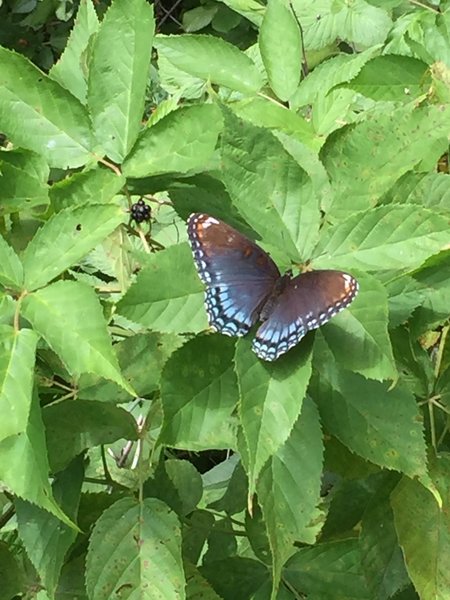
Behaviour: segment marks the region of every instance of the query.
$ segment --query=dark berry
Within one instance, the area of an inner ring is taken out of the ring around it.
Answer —
[[[138,202],[132,205],[130,211],[132,219],[136,221],[136,223],[141,223],[150,219],[151,215],[151,211],[150,206],[148,206],[141,198]]]

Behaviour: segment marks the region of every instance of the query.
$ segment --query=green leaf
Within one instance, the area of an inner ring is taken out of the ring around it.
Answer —
[[[287,101],[294,92],[299,84],[301,72],[302,49],[300,29],[288,4],[282,0],[269,0],[259,34],[259,45],[263,62],[267,72],[271,88],[281,100]]]
[[[142,324],[153,330],[170,333],[200,332],[208,327],[203,302],[204,295],[203,286],[196,272],[189,246],[185,243],[169,247],[165,250],[151,255],[146,267],[140,271],[136,280],[117,306],[117,311],[131,321]],[[168,276],[177,264],[177,277]]]
[[[202,498],[203,490],[201,475],[194,466],[188,460],[181,460],[169,459],[160,462],[155,472],[155,476],[151,479],[147,480],[144,485],[144,497],[151,497],[160,499],[182,518],[193,512]]]
[[[60,212],[62,209],[87,204],[103,204],[109,203],[114,196],[119,192],[124,185],[126,180],[124,176],[119,176],[110,169],[98,166],[94,168],[73,174],[58,182],[51,186],[49,191],[51,203],[55,212]]]
[[[123,377],[133,384],[133,388],[139,397],[149,397],[158,390],[162,370],[168,358],[182,343],[182,338],[172,334],[148,333],[150,334],[138,334],[123,340],[113,346],[118,359]],[[119,403],[131,400],[130,394],[113,382],[104,380],[96,376],[87,374],[81,376],[78,385],[78,398],[98,401]]]
[[[382,206],[368,210],[364,213],[357,213],[335,226],[329,228],[325,231],[315,252],[313,261],[314,268],[342,267],[348,269],[360,269],[370,271],[379,271],[395,269],[412,269],[419,266],[427,258],[445,248],[448,243],[448,224],[447,219],[430,210],[414,206],[406,205],[402,206]]]
[[[361,374],[368,378],[380,380],[396,378],[397,372],[388,331],[388,300],[385,288],[375,277],[361,273],[354,273],[358,280],[360,286],[360,290],[356,299],[347,310],[336,316],[320,330],[331,352],[334,360],[345,368]]]
[[[168,103],[176,102],[176,108],[178,108],[178,99],[183,98],[187,100],[196,99],[200,98],[206,91],[208,83],[203,80],[188,73],[178,68],[171,62],[167,58],[164,53],[158,53],[158,73],[162,89],[166,91],[169,96]],[[150,118],[148,123],[152,125],[152,118]],[[156,110],[160,110],[161,104],[159,104]]]
[[[441,15],[439,11],[420,10],[401,15],[397,20],[393,29],[390,41],[386,46],[386,51],[395,53],[412,55],[423,60],[434,67],[433,62],[442,61],[445,65],[450,63],[448,23],[448,14],[446,10]]]
[[[0,291],[0,324],[10,326],[11,323],[13,323],[16,312],[17,305],[15,300],[11,296],[4,293]],[[1,247],[1,241],[0,244]]]
[[[407,174],[397,182],[394,187],[395,193],[387,199],[393,203],[403,204],[403,203],[420,205],[428,208],[432,208],[437,212],[444,214],[450,212],[450,175],[446,173],[433,173]],[[389,195],[393,192],[391,188]]]
[[[385,287],[388,293],[389,315],[389,327],[394,328],[404,323],[408,319],[415,309],[422,304],[424,297],[424,292],[421,288],[420,284],[410,276],[407,275],[388,282]]]
[[[22,570],[19,566],[17,559],[15,555],[14,548],[2,540],[0,543],[0,580],[2,583],[2,587],[0,590],[0,600],[10,600],[10,599],[20,595],[23,589],[23,574]]]
[[[86,103],[87,89],[87,73],[88,69],[87,60],[87,54],[89,45],[97,32],[99,28],[99,23],[95,9],[92,0],[85,0],[80,3],[73,27],[64,50],[58,61],[54,64],[49,73],[50,77],[59,83],[68,90],[84,104]]]
[[[225,461],[214,467],[203,476],[205,492],[207,496],[204,500],[207,504],[209,508],[223,512],[229,515],[240,513],[246,509],[247,505],[247,477],[237,454],[233,454]],[[211,502],[211,494],[218,494],[220,498]]]
[[[257,27],[260,27],[264,14],[264,7],[256,0],[218,0],[227,6],[232,10],[241,15],[247,19]]]
[[[434,371],[434,366],[429,352],[423,348],[408,326],[403,327],[399,327],[391,333],[394,354],[397,364],[398,369],[402,376],[402,380],[411,392],[420,398],[427,398],[432,396],[436,377]]]
[[[19,535],[25,547],[27,554],[40,576],[50,597],[53,597],[59,578],[66,554],[76,538],[78,532],[41,508],[21,499],[17,498],[14,503],[16,511]],[[84,473],[83,458],[73,463],[66,471],[57,475],[52,486],[53,495],[67,514],[75,521],[77,513]]]
[[[192,212],[204,212],[208,214],[212,214],[249,236],[253,234],[252,229],[247,225],[233,205],[224,185],[222,182],[208,175],[201,174],[183,182],[178,181],[170,186],[168,190],[175,209],[182,219],[186,220]]]
[[[73,528],[74,525],[54,500],[49,481],[49,467],[47,459],[45,440],[45,433],[40,411],[38,397],[34,396],[30,406],[29,419],[26,431],[20,434],[9,437],[0,441],[0,481],[11,493],[40,507],[51,513],[64,523]]]
[[[21,289],[23,284],[23,269],[21,261],[10,245],[5,240],[1,234],[0,236],[0,283],[6,287],[11,287],[14,289]]]
[[[328,95],[319,98],[313,107],[312,124],[318,137],[325,141],[333,131],[361,119],[361,113],[368,101],[358,96],[353,90],[339,88],[330,91]]]
[[[187,343],[170,357],[163,371],[161,381],[161,396],[164,418],[160,441],[170,446],[200,450],[212,448],[227,448],[235,446],[234,431],[234,422],[231,416],[238,399],[238,391],[236,377],[233,367],[234,341],[218,334],[199,337]]]
[[[414,279],[422,286],[423,294],[423,300],[422,305],[414,312],[414,320],[412,324],[412,328],[417,337],[422,333],[438,325],[447,321],[449,313],[448,306],[448,296],[450,289],[450,252],[448,249],[430,258],[429,262],[424,265],[423,268],[414,274]]]
[[[432,94],[437,102],[447,103],[450,97],[450,70],[446,63],[439,61],[431,65],[430,69]]]
[[[56,592],[56,600],[61,600],[66,597],[72,595],[78,599],[76,600],[88,600],[86,592],[84,574],[85,576],[85,554],[80,554],[66,563],[63,567]],[[41,599],[38,594],[35,600],[41,600]],[[43,598],[42,600],[50,600],[47,598]]]
[[[211,23],[219,8],[216,4],[207,4],[205,5],[198,6],[190,10],[183,11],[182,22],[184,31],[188,33],[192,33],[200,30],[206,27]]]
[[[432,494],[416,481],[403,478],[392,494],[391,499],[395,525],[409,575],[422,600],[446,600],[450,586],[450,566],[449,562],[450,552],[450,483],[449,479],[450,459],[448,454],[443,454],[430,460],[430,474],[441,496],[443,504],[441,509]]]
[[[347,86],[369,98],[377,100],[408,102],[423,95],[427,82],[425,78],[428,65],[421,61],[407,56],[389,55],[382,55],[374,58],[365,64],[359,73]]]
[[[395,595],[395,600],[420,600],[420,598],[413,586],[411,584],[406,587],[406,588]]]
[[[92,117],[93,127],[97,138],[101,143],[107,155],[116,162],[122,162],[137,139],[144,110],[145,97],[155,24],[152,7],[144,0],[115,0],[107,11],[94,42],[89,66],[88,103]]]
[[[332,57],[320,64],[302,80],[297,90],[290,99],[290,107],[295,110],[303,106],[316,103],[318,99],[323,98],[334,88],[339,85],[348,82],[357,76],[364,64],[374,56],[380,52],[381,46],[377,45],[357,54],[341,54]]]
[[[23,329],[16,331],[11,327],[4,325],[0,325],[0,411],[2,415],[0,430],[0,441],[12,435],[25,432],[28,425],[30,406],[32,400],[33,378],[35,359],[35,352],[38,338],[35,332],[29,329]]]
[[[257,558],[265,564],[270,563],[271,557],[271,553],[266,529],[261,510],[258,504],[253,503],[252,514],[247,511],[245,515],[245,531],[248,537],[248,541],[252,550]],[[279,578],[274,580],[274,588],[279,580]]]
[[[319,202],[319,206],[323,208],[328,205],[332,195],[332,191],[327,173],[315,150],[298,139],[296,135],[289,135],[284,132],[278,130],[273,133],[282,144],[284,148],[305,171],[307,172],[311,179],[315,195],[317,195]]]
[[[22,56],[4,48],[0,48],[0,128],[16,145],[33,151],[44,156],[50,166],[64,168],[83,166],[89,159],[93,144],[88,116],[84,108],[74,96],[49,78]]]
[[[93,373],[116,382],[131,394],[135,395],[134,390],[122,376],[111,343],[101,305],[93,289],[83,284],[67,280],[57,282],[25,297],[22,305],[23,315],[59,356],[70,373],[76,377],[83,373]]]
[[[220,110],[214,104],[205,104],[181,108],[169,114],[144,131],[140,136],[124,164],[124,174],[129,177],[144,177],[161,173],[176,172],[185,172],[195,169],[204,171],[213,154],[222,125]]]
[[[321,49],[337,39],[366,48],[384,42],[391,27],[392,23],[386,11],[371,5],[363,0],[353,0],[350,4],[344,0],[316,0],[312,3],[308,0],[292,0],[293,7],[302,26],[304,38],[305,49]]]
[[[361,113],[368,101],[360,98],[358,94],[352,90],[338,88],[332,91],[326,96],[319,98],[313,108],[312,124],[318,137],[324,141],[334,131],[341,128],[344,124],[347,125],[361,119]]]
[[[366,210],[374,206],[381,197],[394,184],[397,179],[424,159],[434,164],[444,152],[448,144],[447,138],[450,107],[442,106],[431,106],[414,109],[408,106],[392,110],[377,111],[367,114],[365,121],[344,129],[325,144],[321,153],[324,164],[329,174],[334,191],[334,200],[329,214],[335,218],[341,219],[358,210]]]
[[[200,574],[197,568],[187,561],[184,566],[186,573],[186,592],[188,600],[222,600],[219,595],[215,593],[214,589],[210,585]]]
[[[185,526],[183,530],[183,546],[182,551],[185,562],[185,566],[189,564],[197,564],[204,548],[206,540],[208,538],[215,523],[215,518],[212,512],[204,510],[194,510],[185,522]]]
[[[225,560],[231,556],[235,555],[237,551],[237,542],[233,533],[233,525],[231,519],[227,517],[216,520],[208,536],[207,543],[208,548],[203,557],[203,564],[214,562],[216,565],[218,561]]]
[[[264,242],[281,250],[288,260],[298,261],[308,258],[317,241],[320,218],[318,202],[310,179],[300,166],[284,149],[280,142],[268,131],[238,120],[233,114],[227,111],[225,132],[222,137],[222,166],[223,180],[235,206],[252,228],[263,237]]]
[[[324,470],[334,473],[339,477],[351,480],[358,479],[363,480],[373,473],[378,473],[380,468],[353,453],[343,444],[333,436],[328,435],[324,438],[325,450],[325,457]]]
[[[330,466],[325,464],[322,485],[322,496],[325,489],[325,505],[327,509],[326,519],[321,532],[320,541],[330,541],[354,536],[355,530],[359,530],[361,520],[371,498],[379,486],[380,472],[373,475],[364,474],[364,479],[347,478],[347,473],[343,473],[345,478],[341,479],[335,472],[330,473],[326,467]],[[329,447],[328,452],[333,451]]]
[[[321,359],[318,364],[320,373],[314,380],[311,394],[318,403],[323,424],[327,431],[336,437],[351,450],[366,459],[385,468],[394,469],[404,473],[411,477],[427,477],[426,447],[421,416],[413,395],[408,391],[399,387],[390,390],[387,384],[365,379],[361,376],[336,369],[330,360],[324,363]]]
[[[382,484],[371,501],[363,517],[360,537],[361,543],[362,562],[367,580],[374,597],[380,600],[387,600],[409,584],[409,579],[405,567],[405,562],[398,541],[394,525],[394,517],[390,502],[390,493],[397,483],[397,478],[390,475],[384,477]]]
[[[240,397],[239,410],[240,422],[245,440],[246,450],[242,457],[249,480],[249,496],[253,495],[260,472],[267,460],[279,450],[289,437],[301,411],[302,404],[311,374],[311,339],[303,341],[301,345],[274,363],[266,363],[258,359],[251,349],[251,339],[249,337],[238,342],[235,361],[239,385]]]
[[[300,115],[279,104],[262,97],[256,96],[233,103],[233,111],[241,118],[250,122],[254,125],[277,131],[280,130],[289,134],[308,148],[317,156],[317,152],[322,144],[322,141],[316,136],[310,123]]]
[[[131,414],[123,409],[110,404],[100,402],[84,400],[66,400],[46,406],[43,411],[43,418],[46,432],[49,462],[52,472],[57,472],[68,466],[71,460],[85,450],[103,444],[110,444],[120,439],[137,440],[137,430],[135,421]]]
[[[256,92],[262,87],[262,80],[261,76],[252,60],[236,47],[219,38],[205,35],[186,34],[182,36],[177,35],[169,36],[158,35],[155,39],[155,46],[159,53],[170,61],[174,66],[191,75],[240,92],[251,94]]]
[[[258,560],[237,556],[219,559],[205,563],[199,569],[200,573],[211,583],[215,591],[225,600],[249,600],[249,598],[268,598],[270,593],[270,574],[266,566]]]
[[[322,600],[371,600],[361,566],[361,557],[358,539],[351,539],[319,544],[311,548],[302,548],[289,560],[284,571],[284,576],[287,582],[299,593]]]
[[[63,210],[52,216],[38,231],[25,250],[23,258],[25,286],[28,291],[34,290],[44,285],[56,277],[70,266],[77,262],[116,228],[123,221],[125,216],[121,207],[113,205],[92,205]]]
[[[0,151],[0,214],[25,210],[38,206],[44,206],[48,204],[48,187],[47,182],[49,175],[49,169],[47,163],[43,157],[28,151],[19,150],[15,151]]]
[[[317,408],[307,396],[303,403],[301,412],[287,440],[275,454],[271,457],[262,470],[257,486],[258,501],[262,508],[273,559],[273,578],[276,583],[279,579],[282,567],[294,550],[294,541],[313,545],[320,529],[318,504],[320,499],[323,453],[322,436]]]
[[[220,34],[229,34],[233,35],[233,30],[235,30],[243,24],[243,20],[239,14],[230,9],[226,6],[219,6],[217,11],[211,23],[212,29]],[[246,54],[248,54],[249,47],[246,50]]]
[[[120,589],[127,590],[127,594],[135,590],[143,597],[170,600],[185,600],[183,567],[181,557],[181,535],[179,522],[175,514],[162,502],[156,499],[145,499],[140,505],[132,498],[123,498],[106,510],[98,520],[91,536],[86,565],[86,585],[89,597],[99,600],[108,600]],[[111,560],[104,560],[107,555]]]

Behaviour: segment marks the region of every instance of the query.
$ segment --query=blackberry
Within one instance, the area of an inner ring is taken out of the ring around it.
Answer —
[[[150,220],[151,214],[151,209],[141,198],[138,202],[133,204],[130,209],[131,217],[136,223],[141,223]]]

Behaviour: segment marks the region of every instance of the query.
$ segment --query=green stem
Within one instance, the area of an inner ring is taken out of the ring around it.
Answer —
[[[409,0],[410,3],[419,7],[426,9],[435,14],[438,13],[439,15],[440,11],[423,3],[418,0]]]
[[[436,362],[434,372],[436,379],[439,375],[444,351],[447,337],[450,327],[450,325],[446,325],[448,326],[443,327],[439,345],[436,358]]]
[[[433,410],[434,404],[431,400],[428,403],[428,409],[429,413],[430,423],[431,442],[435,452],[437,452],[436,433],[435,425],[434,420],[434,412]]]

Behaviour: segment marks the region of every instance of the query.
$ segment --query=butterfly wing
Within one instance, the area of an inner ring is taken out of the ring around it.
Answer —
[[[308,272],[297,276],[289,281],[284,289],[275,302],[267,318],[259,328],[253,343],[253,349],[259,358],[268,361],[273,361],[297,344],[308,331],[319,327],[327,322],[334,316],[349,305],[358,293],[358,283],[351,275],[340,271],[324,270]]]
[[[241,336],[246,334],[258,317],[259,309],[266,299],[280,275],[277,267],[268,254],[245,236],[225,223],[206,214],[194,213],[188,218],[188,235],[199,276],[206,285],[205,303],[210,326],[215,330],[228,335]]]

